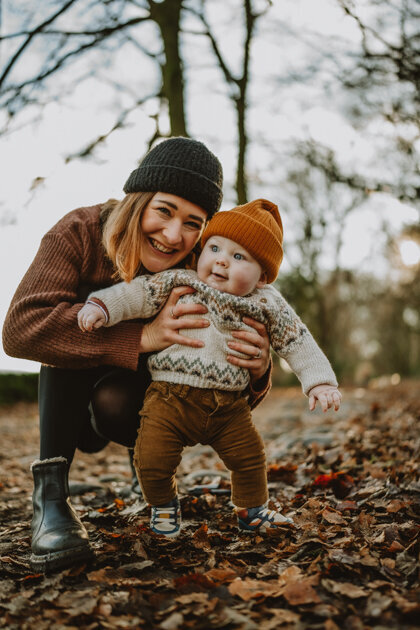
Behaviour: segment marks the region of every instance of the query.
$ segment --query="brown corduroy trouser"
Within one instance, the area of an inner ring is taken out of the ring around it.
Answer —
[[[163,505],[171,501],[177,493],[175,474],[180,461],[183,448],[200,443],[211,445],[231,472],[232,488],[232,502],[238,507],[255,507],[263,504],[268,498],[266,464],[263,442],[252,421],[250,408],[243,393],[200,388],[164,382],[153,382],[148,388],[141,413],[141,422],[135,447],[135,462],[137,474],[146,500],[152,505]]]

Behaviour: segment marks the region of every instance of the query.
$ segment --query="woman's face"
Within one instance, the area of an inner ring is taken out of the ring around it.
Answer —
[[[158,192],[154,196],[144,210],[140,220],[141,232],[141,258],[143,266],[151,273],[159,272],[173,267],[188,255],[201,236],[208,214],[200,207],[182,198],[171,194]]]

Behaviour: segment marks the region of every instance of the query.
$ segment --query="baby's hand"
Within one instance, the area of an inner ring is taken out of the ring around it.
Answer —
[[[86,303],[79,312],[77,317],[78,321],[79,328],[84,332],[89,331],[100,328],[102,326],[106,323],[106,318],[100,307],[92,303]]]
[[[315,409],[317,400],[319,401],[323,411],[325,412],[333,406],[336,412],[340,407],[342,395],[336,387],[325,384],[314,386],[309,392],[309,408],[312,412]]]

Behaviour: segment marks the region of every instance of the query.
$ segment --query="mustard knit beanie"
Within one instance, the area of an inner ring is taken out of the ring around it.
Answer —
[[[278,208],[274,203],[264,199],[257,199],[228,211],[219,212],[211,219],[203,233],[201,241],[202,248],[207,240],[213,235],[225,237],[239,244],[253,256],[267,274],[267,282],[271,283],[276,279],[283,257],[283,227]]]

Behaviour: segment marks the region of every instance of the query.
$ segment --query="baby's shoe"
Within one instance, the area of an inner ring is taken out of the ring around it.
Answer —
[[[266,505],[263,505],[252,508],[245,508],[237,511],[238,523],[239,530],[250,532],[264,532],[270,528],[276,528],[280,525],[289,524],[293,524],[293,520],[285,517],[279,512],[274,510],[270,510]]]
[[[180,533],[181,527],[181,513],[179,500],[176,496],[171,502],[161,506],[152,506],[151,519],[150,527],[153,532],[168,537],[176,537]]]

